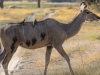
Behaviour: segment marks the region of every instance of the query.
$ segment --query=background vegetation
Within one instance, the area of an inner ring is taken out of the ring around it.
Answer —
[[[31,2],[29,1],[33,2],[37,2],[37,7],[39,7],[40,8],[42,4],[40,3],[43,2],[80,2],[84,1],[88,3],[90,6],[91,4],[91,7],[100,11],[100,0],[5,0],[5,2],[8,1],[20,1],[21,2],[26,1]],[[5,6],[3,4],[4,0],[1,0],[0,3],[0,7],[3,8]]]

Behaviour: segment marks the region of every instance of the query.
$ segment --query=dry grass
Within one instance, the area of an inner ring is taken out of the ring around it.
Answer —
[[[0,9],[0,13],[1,11],[0,16],[0,20],[23,20],[26,16],[26,15],[31,13],[35,11],[38,11],[38,9],[34,10],[30,9]]]

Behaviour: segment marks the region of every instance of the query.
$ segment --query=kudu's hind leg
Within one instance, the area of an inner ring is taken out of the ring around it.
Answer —
[[[18,45],[14,45],[13,51],[10,47],[9,45],[9,48],[5,48],[7,49],[6,52],[7,50],[6,55],[2,62],[2,65],[4,69],[5,74],[8,75],[9,75],[8,72],[8,65],[13,55],[16,51],[18,47]]]
[[[45,58],[45,66],[44,75],[48,74],[47,73],[47,69],[49,62],[51,54],[52,48],[52,46],[47,46]]]
[[[63,45],[60,45],[55,47],[61,56],[65,58],[68,63],[69,68],[70,70],[70,74],[73,75],[74,75],[70,62],[70,60],[68,56],[64,50],[62,46]]]
[[[3,68],[5,73],[5,75],[9,75],[8,72],[8,64],[9,64],[8,60],[10,59],[11,55],[8,53],[5,57],[2,63]]]

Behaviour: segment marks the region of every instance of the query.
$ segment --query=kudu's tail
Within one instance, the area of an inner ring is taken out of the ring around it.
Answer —
[[[2,61],[5,56],[6,52],[6,50],[4,50],[0,55],[0,63]]]
[[[3,60],[6,54],[6,50],[5,49],[2,51],[2,45],[3,47],[1,40],[1,35],[2,29],[0,27],[0,48],[2,52],[3,53],[0,53],[0,62]]]
[[[3,46],[1,40],[0,43],[0,51],[3,51],[0,53],[0,62],[3,60],[6,54],[6,50],[1,47]],[[2,50],[2,49],[3,49],[4,50]]]

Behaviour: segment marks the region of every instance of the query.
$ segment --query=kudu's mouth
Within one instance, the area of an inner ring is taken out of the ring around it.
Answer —
[[[100,20],[100,17],[99,17],[95,20],[98,21]]]

